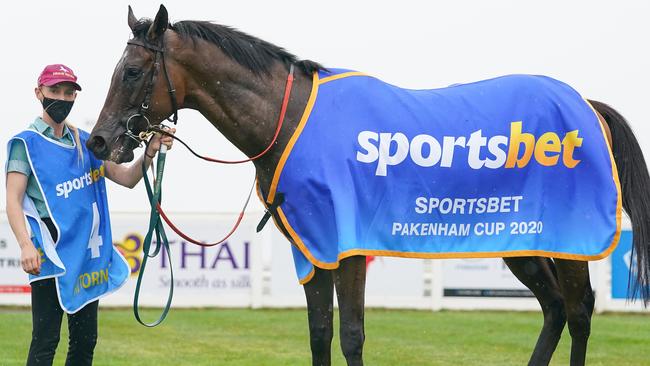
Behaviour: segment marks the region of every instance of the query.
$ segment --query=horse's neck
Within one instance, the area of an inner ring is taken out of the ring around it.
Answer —
[[[203,75],[194,76],[195,84],[194,89],[186,101],[186,106],[200,111],[228,140],[249,157],[257,155],[271,143],[277,126],[288,74],[283,66],[277,65],[269,77],[254,75],[238,65],[230,67],[204,71]],[[255,161],[260,185],[264,192],[269,185],[276,166],[288,141],[293,133],[302,115],[311,91],[312,78],[296,68],[295,78],[282,128],[277,141],[265,156]],[[232,70],[227,74],[222,70]]]

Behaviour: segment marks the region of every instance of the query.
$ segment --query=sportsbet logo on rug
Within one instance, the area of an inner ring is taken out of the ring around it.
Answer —
[[[452,167],[455,147],[468,149],[468,165],[473,169],[480,169],[484,167],[494,169],[502,167],[509,168],[522,168],[528,165],[533,157],[542,166],[554,166],[559,164],[561,155],[563,164],[568,168],[573,168],[579,164],[580,160],[576,160],[573,156],[575,149],[581,147],[583,138],[579,137],[579,130],[567,132],[562,139],[554,132],[545,132],[537,139],[533,134],[522,132],[523,123],[519,121],[510,123],[510,136],[497,135],[489,138],[482,136],[482,130],[478,130],[470,134],[469,138],[465,137],[444,136],[441,144],[435,137],[425,134],[416,135],[411,141],[402,133],[379,133],[371,131],[363,131],[358,134],[358,143],[364,151],[357,151],[356,160],[365,163],[377,163],[375,175],[380,176],[387,176],[387,167],[400,164],[409,156],[414,163],[423,167],[431,167],[438,164],[442,167]],[[481,159],[481,149],[485,146],[494,157]],[[391,146],[394,142],[398,147],[391,155]],[[523,143],[523,154],[520,158],[522,147]]]
[[[78,190],[91,185],[99,180],[100,178],[105,176],[105,169],[103,163],[100,168],[92,170],[79,177],[57,184],[56,187],[57,196],[63,196],[67,199],[70,193],[74,190]]]

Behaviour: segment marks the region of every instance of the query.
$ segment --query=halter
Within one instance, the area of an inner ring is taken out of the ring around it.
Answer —
[[[161,41],[160,46],[154,45],[134,39],[127,41],[127,44],[139,46],[154,52],[154,67],[151,74],[151,77],[145,89],[145,96],[138,112],[130,116],[126,122],[126,130],[124,135],[132,139],[138,143],[138,147],[142,147],[142,143],[155,133],[159,133],[163,135],[169,136],[183,144],[192,154],[201,159],[212,162],[226,164],[239,164],[259,159],[267,153],[274,146],[282,127],[288,104],[294,79],[294,63],[290,65],[284,92],[283,100],[275,132],[271,141],[264,150],[252,157],[241,160],[225,160],[204,156],[197,153],[178,137],[164,130],[162,125],[151,125],[149,118],[147,116],[153,91],[160,65],[159,58],[162,60],[163,73],[166,79],[172,107],[173,111],[173,117],[166,119],[176,125],[178,120],[178,106],[175,88],[166,67],[165,57],[164,38]],[[147,123],[147,128],[136,135],[131,128],[130,124],[132,119],[136,117],[141,117],[145,119]]]
[[[178,120],[178,105],[175,88],[166,67],[165,57],[164,38],[162,38],[159,45],[154,45],[146,42],[133,39],[128,41],[127,44],[139,46],[154,52],[154,58],[153,69],[151,73],[151,77],[145,87],[145,93],[143,101],[139,108],[138,112],[132,115],[127,119],[126,128],[124,135],[136,141],[141,148],[143,142],[152,134],[151,128],[161,126],[152,126],[147,115],[149,109],[154,87],[161,64],[165,78],[167,83],[168,93],[170,97],[173,112],[173,116],[167,120],[176,124]],[[132,118],[141,117],[147,122],[147,127],[145,131],[140,132],[136,135],[133,131],[130,125]]]
[[[173,270],[170,264],[170,274],[172,281],[165,306],[158,320],[151,323],[145,323],[141,318],[139,312],[139,297],[142,281],[148,258],[156,256],[161,249],[165,250],[168,258],[171,258],[169,243],[162,224],[159,219],[159,213],[163,211],[160,206],[162,177],[164,166],[166,149],[161,148],[158,160],[158,173],[153,192],[148,180],[145,161],[142,164],[142,172],[150,202],[152,206],[149,226],[143,247],[143,256],[135,290],[133,309],[136,320],[141,324],[150,327],[160,324],[165,318],[170,308],[173,295]],[[154,87],[161,63],[167,84],[174,116],[167,120],[176,124],[178,120],[178,105],[174,87],[166,67],[164,47],[164,37],[158,46],[136,40],[128,40],[127,44],[139,46],[154,52],[154,61],[151,77],[145,87],[144,99],[137,113],[127,117],[125,136],[137,142],[140,148],[144,141],[149,141],[149,137],[155,133],[154,129],[162,130],[162,126],[152,126],[147,116],[149,109]],[[147,122],[147,128],[136,135],[132,129],[131,122],[135,117],[141,117]],[[150,253],[154,233],[157,239],[154,251]]]
[[[291,63],[288,75],[278,121],[275,133],[270,143],[263,151],[252,157],[243,160],[229,161],[207,157],[197,154],[184,142],[174,135],[164,130],[162,125],[152,125],[147,115],[149,109],[155,83],[161,64],[166,80],[174,117],[166,119],[176,124],[178,120],[178,106],[175,88],[166,68],[164,42],[164,38],[159,45],[153,45],[143,41],[135,40],[128,40],[127,44],[139,46],[154,52],[154,62],[151,77],[145,87],[144,99],[137,113],[127,117],[125,136],[137,142],[140,148],[145,141],[150,141],[149,137],[156,133],[169,136],[177,140],[187,147],[189,151],[199,158],[213,162],[229,164],[237,164],[255,160],[265,155],[275,144],[281,130],[288,105],[294,78],[294,65]],[[223,239],[213,243],[205,243],[189,237],[174,225],[164,212],[161,206],[161,188],[165,159],[165,146],[162,146],[158,158],[156,179],[152,188],[147,175],[145,162],[143,158],[142,169],[143,177],[151,206],[149,226],[143,245],[143,258],[137,280],[133,306],[135,318],[140,324],[150,327],[156,326],[162,322],[170,309],[173,292],[173,275],[172,266],[170,266],[170,274],[172,279],[166,305],[158,320],[151,323],[143,322],[139,314],[139,295],[143,276],[148,258],[156,256],[162,248],[167,252],[167,257],[171,258],[169,244],[162,223],[161,218],[180,236],[191,243],[206,247],[222,244],[235,232],[241,222],[255,185],[252,186],[245,204],[233,228]],[[132,129],[131,122],[135,117],[141,117],[147,122],[147,128],[136,135]],[[257,230],[259,232],[269,218],[272,212],[282,201],[276,200],[268,208]],[[157,239],[153,253],[149,254],[154,234]]]

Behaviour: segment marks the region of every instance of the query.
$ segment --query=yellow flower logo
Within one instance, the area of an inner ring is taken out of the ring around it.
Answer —
[[[143,237],[136,233],[130,233],[124,237],[124,239],[120,242],[115,242],[114,244],[125,258],[129,264],[131,271],[131,276],[136,276],[140,270],[142,258],[142,251]]]

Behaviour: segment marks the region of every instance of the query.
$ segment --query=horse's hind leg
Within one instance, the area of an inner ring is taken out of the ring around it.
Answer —
[[[516,277],[533,292],[540,304],[544,315],[544,323],[534,350],[528,365],[548,365],[560,339],[566,320],[562,293],[556,277],[554,265],[550,259],[539,257],[515,257],[513,258],[504,258],[505,262]]]
[[[364,332],[364,300],[366,273],[366,260],[364,256],[354,256],[342,260],[338,269],[334,270],[334,281],[336,288],[340,318],[340,329],[341,347],[348,365],[363,365],[362,356],[363,345],[365,337]]]
[[[312,364],[315,366],[327,366],[331,365],[331,344],[333,333],[333,280],[331,271],[315,268],[315,273],[311,280],[304,285],[304,289],[307,301],[310,338],[310,343],[312,355]]]
[[[588,263],[583,261],[579,261],[555,259],[559,282],[565,301],[565,306],[569,330],[572,340],[570,365],[575,366],[580,366],[585,364],[587,344],[590,333],[591,319],[594,306],[594,298],[590,282],[589,275]]]

